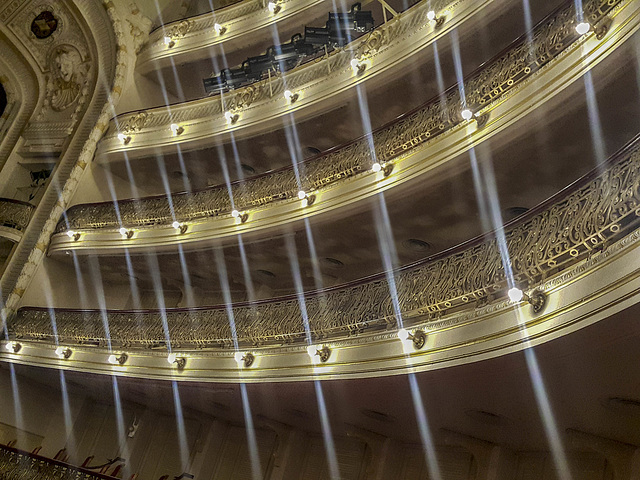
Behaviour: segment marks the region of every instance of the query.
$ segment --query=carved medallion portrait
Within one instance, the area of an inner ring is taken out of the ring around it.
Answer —
[[[39,39],[44,39],[50,37],[57,28],[58,24],[58,20],[54,16],[52,12],[48,11],[43,11],[34,19],[31,25],[31,30],[34,35]]]
[[[61,45],[52,50],[49,61],[51,76],[51,93],[50,102],[51,108],[55,111],[62,111],[69,107],[78,99],[87,74],[85,66],[80,52],[73,45]]]

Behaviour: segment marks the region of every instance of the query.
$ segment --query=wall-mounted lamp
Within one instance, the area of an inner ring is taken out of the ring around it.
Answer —
[[[217,34],[219,35],[223,35],[227,30],[227,28],[218,23],[215,23],[214,25],[214,29]]]
[[[122,353],[118,355],[113,354],[109,355],[108,360],[109,363],[113,365],[120,364],[118,365],[123,365],[128,360],[128,356],[126,353]]]
[[[178,369],[181,370],[185,368],[186,364],[186,358],[184,357],[179,357],[174,353],[170,353],[167,357],[167,362],[172,365],[175,364]]]
[[[363,74],[367,67],[366,63],[358,59],[354,58],[355,59],[352,59],[350,63],[352,68],[356,74],[356,75],[360,75]]]
[[[164,36],[164,40],[163,38],[164,43],[168,48],[172,48],[175,44],[175,41],[169,36]]]
[[[389,176],[392,172],[395,166],[391,163],[382,164],[378,162],[374,162],[372,166],[372,171],[376,173],[382,171],[383,171],[384,178],[385,177]]]
[[[403,328],[400,328],[397,333],[398,337],[403,341],[407,340],[411,340],[415,349],[419,349],[423,348],[426,343],[427,335],[424,331],[419,329],[414,331],[413,333]]]
[[[284,97],[292,104],[296,102],[299,98],[299,94],[298,93],[294,93],[290,90],[285,90],[284,93]]]
[[[5,349],[10,352],[12,352],[16,354],[21,350],[22,346],[20,343],[16,342],[10,342],[5,345]]]
[[[579,35],[583,35],[587,33],[591,30],[591,25],[587,22],[581,22],[576,25],[575,29],[576,31]]]
[[[307,194],[304,190],[300,190],[297,195],[300,200],[306,200],[308,206],[312,205],[315,201],[316,199],[316,195],[314,194]]]
[[[172,223],[172,227],[177,230],[179,230],[180,234],[185,234],[188,228],[188,225],[181,223],[177,221],[175,221]]]
[[[331,355],[332,351],[328,346],[324,345],[321,347],[310,345],[307,348],[307,353],[312,359],[317,355],[322,363],[326,363],[329,359]]]
[[[540,290],[536,290],[529,295],[525,293],[520,289],[516,287],[512,287],[514,288],[509,289],[508,294],[509,299],[513,302],[519,302],[523,300],[530,304],[532,306],[534,313],[538,313],[542,311],[546,304],[546,294]]]
[[[184,131],[184,127],[174,123],[172,123],[170,127],[174,136],[176,136],[181,135]]]
[[[248,353],[244,353],[237,350],[234,355],[235,360],[239,366],[244,366],[244,368],[248,368],[252,366],[255,360],[255,356],[251,353],[247,352]]]
[[[72,351],[69,347],[58,346],[55,351],[56,356],[57,356],[62,359],[68,359],[72,355]]]
[[[427,19],[431,22],[435,22],[435,27],[437,28],[441,26],[444,22],[445,18],[444,16],[438,17],[435,11],[431,10],[427,12]]]
[[[271,1],[267,4],[268,11],[269,10],[272,14],[276,14],[279,13],[282,7],[275,2]]]
[[[245,223],[248,219],[248,213],[244,212],[246,213],[241,212],[236,209],[232,210],[231,214],[233,218],[239,218],[241,222],[241,223]]]
[[[232,124],[232,125],[236,123],[237,122],[239,118],[239,114],[237,113],[233,113],[229,111],[226,111],[224,115],[228,123]]]
[[[70,230],[66,232],[66,234],[70,239],[71,237],[74,241],[78,241],[80,239],[81,235],[81,233]]]
[[[469,109],[466,108],[461,111],[461,115],[464,120],[468,121],[472,119],[473,117],[473,112]]]
[[[127,135],[126,135],[123,133],[118,133],[117,137],[124,145],[128,145],[129,144],[131,140],[131,136]]]
[[[119,230],[119,232],[122,236],[128,238],[126,239],[130,239],[133,236],[134,232],[132,229],[126,229],[125,227],[121,227]]]

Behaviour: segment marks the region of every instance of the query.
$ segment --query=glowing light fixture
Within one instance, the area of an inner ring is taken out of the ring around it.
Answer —
[[[401,327],[397,332],[398,338],[402,341],[411,340],[415,349],[419,349],[423,348],[426,343],[427,336],[425,332],[421,329],[416,330],[412,333],[407,330]]]
[[[108,360],[109,363],[113,365],[120,364],[118,365],[122,365],[127,362],[128,356],[126,353],[122,353],[118,355],[114,354],[109,355]]]
[[[133,236],[134,232],[133,230],[128,229],[124,227],[119,228],[119,232],[122,236],[128,238],[126,239],[130,239]]]
[[[542,311],[546,305],[546,294],[540,290],[536,290],[529,295],[525,293],[520,289],[516,287],[512,287],[514,288],[509,289],[508,294],[509,299],[513,302],[519,302],[523,300],[530,304],[533,308],[534,313],[538,313]]]
[[[377,173],[377,172],[381,171],[382,167],[380,163],[376,162],[372,165],[372,171]]]
[[[366,69],[366,63],[356,58],[355,58],[351,60],[350,64],[356,75],[361,75]]]
[[[16,342],[10,342],[5,345],[5,349],[10,352],[12,352],[16,354],[21,350],[22,346],[20,343]]]
[[[389,176],[393,170],[395,166],[391,163],[381,164],[379,162],[375,162],[372,166],[372,171],[376,173],[382,171],[383,171],[385,177]]]
[[[285,98],[292,104],[296,102],[298,100],[299,96],[299,94],[298,93],[294,93],[290,90],[285,90],[284,93]]]
[[[238,210],[234,209],[231,213],[232,217],[236,218],[240,217],[240,212]]]
[[[57,356],[62,359],[69,359],[72,354],[72,349],[61,346],[58,346],[55,351],[56,356]]]
[[[464,120],[471,120],[473,117],[473,113],[471,110],[467,109],[463,109],[461,112],[461,116],[462,116]]]
[[[176,136],[181,135],[184,131],[184,127],[174,123],[172,123],[170,127],[174,136]]]
[[[75,231],[70,230],[66,232],[66,234],[70,239],[71,237],[74,241],[78,241],[80,239],[81,235],[79,232],[75,232]]]
[[[270,1],[267,5],[268,10],[273,14],[277,14],[281,9],[281,6],[276,3],[277,2]]]
[[[214,29],[218,35],[223,35],[227,30],[227,28],[218,23],[215,23],[214,25]]]
[[[302,200],[306,198],[306,194],[305,191],[301,190],[300,190],[297,195],[300,200]]]
[[[123,133],[118,133],[117,137],[124,145],[128,145],[129,144],[131,140],[131,136],[126,135]]]
[[[172,365],[175,364],[178,369],[181,370],[186,366],[186,358],[182,357],[178,357],[175,353],[170,353],[167,357],[167,362]]]
[[[164,43],[168,48],[172,48],[175,44],[175,41],[169,36],[164,36],[164,40],[163,38]]]
[[[327,345],[320,347],[312,345],[307,346],[307,352],[309,356],[313,359],[318,356],[321,362],[324,363],[328,361],[330,357],[332,352],[330,348]]]
[[[172,224],[172,227],[175,229],[179,229],[181,225],[180,222],[176,221],[175,220]]]
[[[230,112],[231,111],[226,111],[224,115],[228,123],[233,124],[234,124],[238,121],[239,117],[239,114]]]
[[[436,18],[436,12],[432,10],[431,10],[427,12],[427,17],[429,21],[434,21]]]
[[[244,353],[237,350],[234,355],[234,359],[239,366],[244,366],[244,368],[248,368],[252,366],[255,360],[255,356],[251,353],[247,352],[248,353]]]
[[[577,33],[580,35],[583,35],[589,32],[591,28],[591,25],[587,22],[582,22],[578,24],[577,24],[575,28]]]

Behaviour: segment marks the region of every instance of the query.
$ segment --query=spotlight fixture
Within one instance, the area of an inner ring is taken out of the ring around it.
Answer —
[[[80,239],[81,235],[79,232],[75,232],[75,231],[70,230],[66,232],[66,234],[70,239],[71,237],[74,241],[78,241]]]
[[[233,218],[239,218],[241,222],[241,223],[245,223],[248,219],[248,213],[243,213],[237,210],[238,209],[233,209],[235,210],[232,210],[231,214]]]
[[[128,145],[129,144],[131,140],[131,136],[126,135],[123,133],[118,133],[117,137],[124,145]]]
[[[587,22],[582,22],[577,24],[575,28],[576,32],[580,35],[583,35],[589,32],[591,28],[591,25]]]
[[[72,351],[70,348],[66,348],[62,346],[58,346],[55,351],[56,356],[57,356],[62,359],[68,359],[72,355]]]
[[[536,290],[529,295],[525,293],[520,289],[516,287],[512,287],[514,288],[509,289],[508,294],[509,299],[513,302],[519,302],[523,300],[530,304],[533,308],[534,313],[538,313],[542,311],[546,304],[546,294],[540,290]]]
[[[22,346],[20,343],[16,342],[10,342],[5,345],[6,350],[10,352],[12,352],[16,354],[21,350]]]
[[[379,162],[375,162],[372,166],[372,171],[376,173],[382,171],[383,171],[384,177],[385,177],[389,176],[392,172],[395,166],[391,163],[381,164]]]
[[[184,234],[187,231],[188,227],[188,226],[175,220],[172,224],[172,227],[175,229],[180,231],[180,234]]]
[[[299,98],[299,94],[298,93],[294,93],[290,90],[285,90],[284,92],[284,96],[291,104],[295,103],[298,99]]]
[[[184,369],[186,365],[186,358],[184,357],[179,357],[174,353],[170,353],[167,357],[167,362],[172,365],[176,363],[176,367],[180,370]]]
[[[133,236],[134,232],[133,230],[127,229],[125,227],[121,227],[119,230],[119,232],[122,236],[128,238],[126,239],[130,239]]]
[[[175,44],[175,41],[169,36],[164,36],[164,43],[168,48],[172,48]]]
[[[351,60],[350,64],[356,75],[360,75],[363,74],[366,69],[366,63],[363,62],[356,58],[355,58]]]
[[[412,333],[407,330],[403,328],[400,328],[397,333],[398,337],[403,341],[408,340],[412,340],[414,348],[418,350],[424,347],[426,343],[427,334],[422,330],[418,329]]]
[[[433,21],[436,19],[436,15],[435,11],[431,10],[427,12],[427,17],[429,21]]]
[[[228,123],[232,124],[232,125],[236,123],[237,122],[239,118],[239,114],[230,112],[231,111],[226,111],[224,115]]]
[[[248,353],[244,353],[237,351],[234,355],[235,360],[239,366],[244,366],[244,368],[248,368],[252,366],[255,360],[255,356],[251,353],[247,352]]]
[[[310,345],[307,348],[307,353],[312,359],[317,355],[322,363],[326,363],[329,359],[331,355],[332,351],[329,347],[325,345],[320,348],[318,346]]]
[[[113,365],[120,364],[118,365],[123,365],[128,360],[128,356],[126,353],[122,353],[118,355],[113,354],[109,355],[108,360],[109,363]]]
[[[467,109],[463,109],[461,112],[461,115],[464,120],[471,120],[473,117],[473,113],[471,110]]]
[[[184,131],[184,127],[174,123],[172,123],[170,127],[172,131],[174,136],[176,136],[181,135]]]
[[[372,171],[376,173],[380,171],[381,171],[382,167],[380,163],[376,162],[372,165]]]
[[[316,195],[314,194],[307,194],[304,190],[300,190],[297,195],[300,200],[305,200],[306,198],[307,206],[313,205],[312,204],[314,203],[316,199]]]
[[[436,28],[441,26],[444,22],[444,16],[438,17],[435,11],[431,10],[427,12],[427,18],[430,22],[434,22],[435,20],[435,26]]]
[[[227,28],[217,23],[214,24],[214,29],[218,35],[223,35],[227,30]]]
[[[272,1],[269,1],[267,5],[268,10],[273,14],[278,14],[282,7],[276,3]]]

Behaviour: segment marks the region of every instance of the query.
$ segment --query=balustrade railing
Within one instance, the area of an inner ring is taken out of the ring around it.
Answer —
[[[530,32],[517,39],[512,46],[464,80],[466,97],[461,99],[459,85],[454,85],[441,95],[374,132],[372,138],[374,149],[370,149],[371,139],[362,138],[298,164],[299,178],[291,166],[232,183],[229,190],[228,185],[220,185],[197,191],[172,194],[170,199],[165,195],[118,201],[118,210],[112,202],[81,204],[69,208],[57,227],[56,234],[66,230],[115,229],[122,227],[144,227],[200,220],[225,213],[230,214],[233,209],[247,210],[285,199],[296,198],[299,190],[311,192],[355,176],[369,170],[374,162],[386,162],[421,146],[465,121],[461,114],[463,107],[477,113],[496,100],[511,92],[523,82],[563,53],[583,36],[576,31],[578,20],[575,8],[575,1],[571,0],[551,14]],[[598,24],[623,0],[588,0],[583,3],[584,18],[598,29]]]
[[[305,341],[303,317],[307,318],[313,339],[343,338],[390,328],[396,324],[394,301],[398,305],[405,324],[483,305],[506,294],[507,281],[496,235],[486,235],[394,272],[394,289],[390,288],[387,275],[381,274],[356,282],[306,294],[304,313],[296,295],[252,303],[240,303],[232,305],[238,344],[255,346]],[[518,286],[530,287],[573,266],[640,227],[640,136],[598,168],[504,228],[505,239],[514,281]],[[226,305],[181,309],[126,311],[75,310],[35,308],[21,308],[8,323],[9,337],[39,340],[59,344],[123,345],[129,348],[148,348],[165,345],[167,332],[173,347],[233,347],[234,343]],[[390,291],[397,291],[397,298],[392,298]],[[108,318],[108,332],[103,319]]]
[[[0,226],[11,228],[23,232],[27,227],[35,207],[29,203],[11,199],[4,198],[0,198]]]

